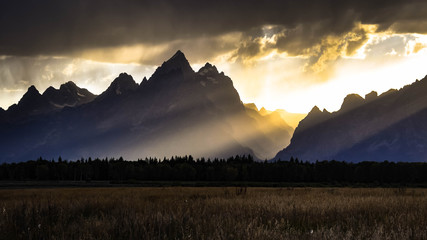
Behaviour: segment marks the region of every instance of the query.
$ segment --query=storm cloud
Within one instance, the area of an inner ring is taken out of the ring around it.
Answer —
[[[50,85],[58,86],[65,81],[73,81],[98,93],[120,72],[125,71],[140,78],[145,75],[149,76],[154,69],[180,49],[195,67],[209,61],[221,66],[223,70],[232,77],[243,96],[255,101],[263,88],[266,96],[280,85],[283,92],[317,83],[323,83],[331,80],[337,67],[343,59],[348,59],[360,53],[368,59],[384,54],[396,58],[408,51],[416,53],[425,51],[427,40],[412,40],[408,38],[402,42],[398,34],[427,34],[427,0],[373,0],[369,1],[341,0],[254,0],[238,1],[164,0],[160,1],[136,0],[24,0],[0,1],[0,105],[5,108],[18,99],[32,83],[42,91]],[[376,46],[372,40],[383,33],[392,39],[380,42],[385,46]],[[281,73],[267,73],[265,69],[275,69]],[[270,57],[277,62],[261,62]],[[270,80],[268,87],[263,85]],[[266,80],[265,75],[271,76]]]
[[[342,36],[353,30],[357,22],[364,24],[377,24],[380,32],[388,29],[398,32],[427,32],[427,2],[412,0],[371,1],[305,0],[300,1],[282,0],[260,1],[256,0],[238,1],[227,1],[223,0],[213,1],[186,0],[178,1],[169,0],[161,1],[112,1],[90,0],[61,1],[55,0],[23,1],[1,1],[0,6],[0,54],[25,56],[44,55],[68,55],[88,49],[143,44],[160,44],[179,40],[183,41],[194,39],[219,36],[233,32],[252,33],[266,25],[281,26],[276,29],[282,33],[276,47],[291,54],[305,53],[303,51],[321,43],[328,36]],[[241,54],[258,54],[256,41],[243,46]]]

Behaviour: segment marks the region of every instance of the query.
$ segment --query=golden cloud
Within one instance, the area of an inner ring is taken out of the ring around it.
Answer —
[[[278,54],[285,54],[290,57],[298,57],[308,59],[304,69],[308,72],[320,73],[326,70],[328,65],[341,57],[350,57],[356,55],[358,50],[368,42],[369,38],[369,34],[375,33],[377,26],[358,23],[354,24],[354,27],[349,31],[339,34],[319,34],[324,23],[320,23],[317,25],[310,26],[310,29],[299,25],[291,29],[275,27],[276,33],[268,35],[263,31],[255,36],[249,36],[242,40],[238,48],[233,55],[233,59],[237,59],[246,65],[250,65],[257,61],[266,57],[273,53]],[[309,39],[305,38],[310,35],[317,36],[322,36],[318,38],[313,37]]]
[[[421,50],[427,47],[427,45],[422,43],[419,43],[419,42],[415,44],[413,49],[413,53],[417,53]]]

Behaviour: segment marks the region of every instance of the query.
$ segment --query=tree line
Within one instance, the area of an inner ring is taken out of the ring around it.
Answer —
[[[153,158],[140,159],[136,161],[127,161],[122,158],[89,159],[82,159],[75,161],[62,160],[60,156],[57,160],[46,160],[41,158],[25,162],[15,163],[5,163],[0,166],[0,180],[44,180],[89,181],[93,180],[100,181],[124,181],[128,180],[145,181],[224,181],[229,182],[233,181],[250,182],[296,182],[319,183],[397,183],[412,184],[427,183],[427,163],[420,162],[416,163],[394,162],[368,162],[352,163],[336,161],[327,161],[305,162],[292,158],[288,161],[266,162],[254,161],[253,156],[236,156],[225,159],[195,159],[190,156],[159,159]]]

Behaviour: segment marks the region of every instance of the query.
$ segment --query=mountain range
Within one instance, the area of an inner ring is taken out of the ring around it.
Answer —
[[[410,162],[427,160],[427,76],[399,90],[392,89],[378,96],[376,92],[369,93],[364,98],[356,94],[350,94],[345,98],[339,111],[331,113],[325,110],[321,111],[316,105],[299,124],[294,133],[290,145],[277,154],[274,160],[287,160],[291,157],[298,158],[305,161],[328,160],[337,160],[354,162],[367,161],[403,161]]]
[[[10,122],[35,115],[43,114],[62,109],[65,107],[75,107],[90,102],[95,99],[96,95],[92,94],[86,89],[79,88],[72,82],[68,82],[61,85],[59,89],[57,89],[50,87],[42,94],[33,86],[31,86],[18,103],[10,106],[6,113]]]
[[[78,159],[82,157],[123,157],[129,159],[136,159],[148,157],[169,157],[177,155],[192,155],[196,157],[228,157],[232,155],[252,154],[258,159],[270,159],[284,146],[288,145],[294,129],[273,113],[264,114],[244,106],[230,78],[208,62],[196,72],[192,69],[183,52],[179,51],[160,66],[149,79],[145,78],[138,85],[130,74],[121,73],[102,94],[95,95],[71,82],[64,83],[59,89],[50,87],[42,94],[32,85],[18,103],[13,105],[6,110],[0,109],[0,162],[15,162],[33,159],[40,157],[51,159],[59,157],[68,159]]]
[[[195,157],[216,158],[226,158],[233,155],[251,154],[257,159],[288,160],[293,157],[304,161],[335,160],[354,162],[367,161],[427,161],[427,77],[397,90],[393,89],[380,95],[373,91],[363,97],[356,94],[348,94],[337,112],[329,112],[316,106],[306,115],[289,113],[283,110],[269,111],[254,104],[243,104],[230,78],[208,62],[196,72],[191,67],[184,54],[179,51],[158,67],[149,79],[145,78],[138,84],[128,73],[121,73],[101,95],[95,95],[71,82],[63,83],[58,90],[50,86],[42,94],[32,85],[18,103],[11,106],[6,110],[0,108],[0,162],[20,162],[40,157],[51,159],[59,157],[70,159],[93,157],[122,157],[134,160],[147,157],[165,157],[191,155]]]

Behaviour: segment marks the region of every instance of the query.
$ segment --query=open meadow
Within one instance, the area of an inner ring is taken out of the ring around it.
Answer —
[[[0,189],[0,239],[198,239],[427,239],[427,189],[357,188],[252,188],[230,187],[150,187],[138,188],[129,187],[125,188],[58,188],[36,189]]]

